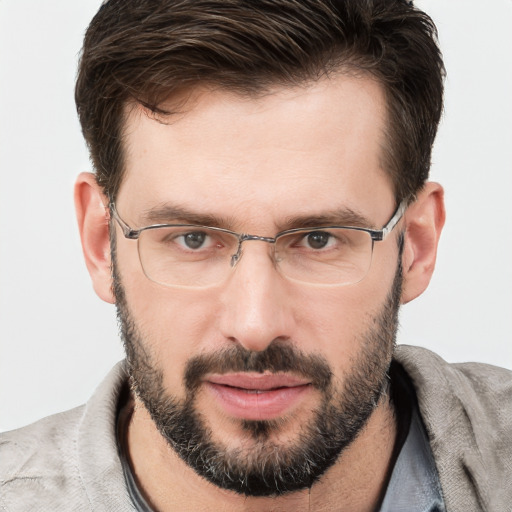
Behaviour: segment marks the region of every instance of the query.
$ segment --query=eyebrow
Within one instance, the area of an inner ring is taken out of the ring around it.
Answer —
[[[164,204],[159,206],[145,210],[142,214],[142,222],[152,224],[172,224],[176,223],[183,224],[201,225],[206,226],[228,228],[233,225],[233,219],[225,217],[202,213],[195,212],[186,208],[175,205],[168,204]]]
[[[318,214],[294,216],[286,218],[281,230],[297,228],[303,228],[327,226],[339,226],[350,227],[371,228],[373,223],[361,213],[355,211],[349,208],[341,208],[336,210]]]
[[[233,217],[228,217],[196,212],[177,205],[164,204],[145,210],[142,214],[141,218],[143,225],[164,224],[186,224],[208,226],[234,230],[237,223]],[[373,223],[361,213],[349,208],[340,208],[333,211],[329,211],[316,214],[310,214],[291,216],[287,217],[277,225],[278,232],[296,228],[305,228],[327,226],[339,226],[371,228]]]

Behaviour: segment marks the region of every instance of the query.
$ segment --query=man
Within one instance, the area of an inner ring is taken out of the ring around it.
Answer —
[[[86,33],[76,89],[78,112],[97,173],[78,177],[75,198],[85,259],[98,296],[117,306],[128,361],[114,369],[86,406],[5,435],[1,439],[0,503],[5,510],[216,510],[507,510],[511,501],[511,375],[504,370],[476,365],[449,366],[432,353],[412,347],[395,347],[398,307],[425,291],[433,271],[439,237],[445,219],[441,186],[427,182],[430,153],[441,111],[443,66],[430,19],[405,1],[374,1],[163,2],[112,0],[103,4]]]

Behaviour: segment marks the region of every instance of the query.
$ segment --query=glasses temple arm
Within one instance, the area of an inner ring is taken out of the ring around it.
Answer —
[[[127,224],[123,221],[117,212],[114,202],[110,202],[108,207],[111,213],[111,216],[114,218],[121,228],[125,237],[131,239],[137,239],[140,234],[140,230],[134,230]]]
[[[408,206],[408,200],[404,198],[401,202],[392,217],[388,222],[381,230],[377,232],[380,236],[373,239],[377,241],[385,239],[387,236],[394,228],[402,218]]]

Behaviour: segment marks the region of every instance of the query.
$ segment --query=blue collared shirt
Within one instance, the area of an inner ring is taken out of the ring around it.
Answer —
[[[409,431],[396,461],[380,512],[445,512],[445,508],[439,478],[426,432],[421,420],[418,410],[414,407],[412,413]]]

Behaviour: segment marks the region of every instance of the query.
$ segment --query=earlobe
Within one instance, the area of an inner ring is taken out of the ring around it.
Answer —
[[[85,262],[93,283],[94,290],[101,299],[110,303],[115,303],[112,287],[110,245],[109,230],[108,201],[96,181],[95,175],[91,173],[81,173],[77,179],[74,192],[75,206]]]
[[[417,200],[409,206],[404,217],[405,221],[405,237],[402,264],[404,279],[402,289],[402,303],[405,304],[418,296],[427,288],[434,270],[439,239],[445,221],[444,192],[440,184],[428,182],[419,194]]]

